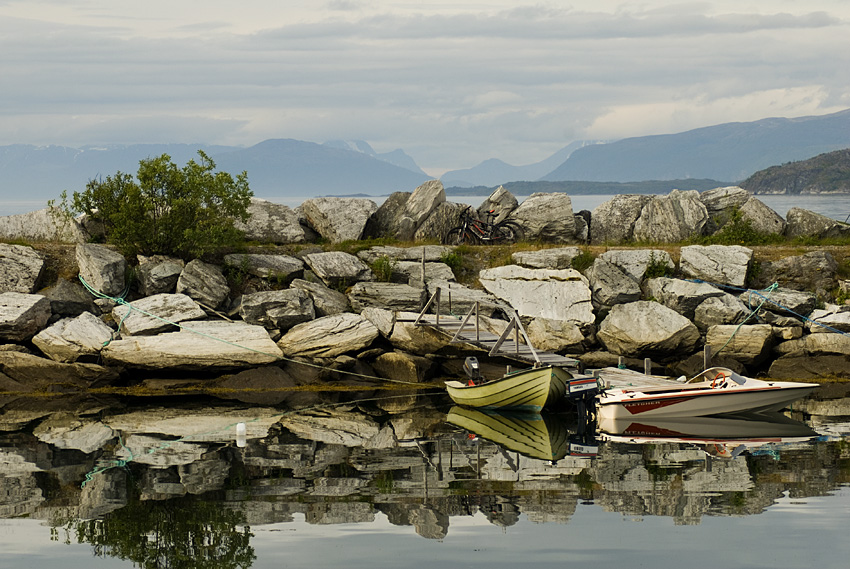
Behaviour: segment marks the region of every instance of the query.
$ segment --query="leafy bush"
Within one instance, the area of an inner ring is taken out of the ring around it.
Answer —
[[[235,220],[247,221],[247,210],[252,194],[248,185],[247,175],[244,171],[235,178],[224,172],[214,172],[215,164],[203,151],[199,151],[200,161],[191,160],[180,170],[167,154],[151,159],[141,160],[136,181],[131,175],[120,172],[102,179],[89,181],[84,192],[74,192],[72,205],[68,206],[66,193],[62,194],[63,206],[66,212],[76,214],[84,213],[103,225],[106,241],[115,244],[125,255],[146,254],[163,254],[180,256],[184,258],[197,257],[220,248],[237,245],[245,236],[233,226]]]
[[[595,256],[587,250],[583,250],[578,256],[574,257],[571,261],[571,267],[579,272],[583,272],[594,264]]]
[[[705,244],[732,245],[761,245],[781,242],[785,239],[780,235],[763,233],[753,228],[751,221],[744,218],[742,213],[738,208],[734,208],[730,214],[728,220],[719,231],[709,236],[704,237],[701,241]]]
[[[656,257],[654,252],[650,252],[649,261],[644,276],[647,279],[672,276],[673,270],[667,263],[665,258],[662,256]]]
[[[392,279],[393,272],[397,263],[396,259],[391,259],[386,255],[381,255],[371,264],[371,268],[378,282],[390,282]]]

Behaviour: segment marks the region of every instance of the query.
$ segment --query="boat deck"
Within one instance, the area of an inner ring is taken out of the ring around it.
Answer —
[[[419,317],[419,325],[428,326],[450,337],[457,335],[457,340],[490,351],[496,346],[500,337],[486,330],[476,329],[474,325],[469,323],[461,330],[462,321],[453,317],[443,315],[438,318],[433,314],[424,314]],[[534,364],[538,360],[543,365],[551,365],[560,367],[577,368],[579,364],[578,360],[550,352],[533,350],[526,344],[513,339],[505,338],[496,353],[500,356],[522,362]],[[412,322],[416,320],[412,318],[404,321]]]
[[[681,386],[682,384],[667,376],[648,375],[643,373],[627,369],[622,369],[614,367],[608,367],[597,370],[593,370],[593,374],[602,380],[605,388],[619,389],[633,387],[638,388],[661,387]]]

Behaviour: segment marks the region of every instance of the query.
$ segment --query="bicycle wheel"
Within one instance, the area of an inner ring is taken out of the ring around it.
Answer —
[[[497,224],[493,229],[493,236],[495,240],[507,243],[514,243],[521,240],[524,235],[520,226],[514,222],[505,221]]]
[[[443,244],[452,245],[471,244],[475,244],[477,240],[474,234],[469,229],[462,226],[458,226],[450,230],[443,239]]]

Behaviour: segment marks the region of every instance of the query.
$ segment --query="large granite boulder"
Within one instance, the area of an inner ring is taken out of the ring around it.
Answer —
[[[304,257],[305,262],[316,275],[320,279],[328,286],[335,289],[345,288],[362,281],[374,281],[375,277],[371,270],[365,263],[355,256],[341,251],[326,252],[309,254]]]
[[[805,335],[800,338],[783,342],[779,344],[774,348],[774,352],[780,356],[813,356],[836,355],[846,355],[850,354],[850,335],[839,333],[822,333]]]
[[[768,376],[780,380],[806,381],[827,378],[850,378],[850,354],[831,354],[825,355],[811,356],[807,355],[787,356],[779,357],[772,362],[768,371]],[[794,404],[795,410],[798,404]]]
[[[534,193],[523,201],[511,214],[508,219],[520,225],[526,240],[557,243],[577,243],[576,232],[576,225],[570,197],[563,193],[539,193]]]
[[[642,241],[660,243],[680,242],[690,237],[702,234],[708,220],[707,210],[699,198],[699,193],[695,191],[687,191],[673,190],[666,196],[654,196],[644,205],[639,218],[635,221],[633,236],[636,241]]]
[[[119,331],[126,335],[152,335],[175,330],[177,323],[206,318],[206,313],[191,298],[183,294],[170,294],[164,293],[147,297],[134,301],[130,305],[122,304],[115,307],[112,312],[113,320],[120,325]]]
[[[465,204],[459,204],[451,202],[441,202],[434,210],[419,226],[415,232],[412,239],[417,242],[430,240],[437,241],[442,241],[449,232],[452,229],[460,224],[460,219],[463,212],[468,206]]]
[[[425,381],[428,377],[429,372],[434,365],[431,359],[397,350],[379,355],[372,363],[375,372],[381,377],[393,380],[414,383]]]
[[[30,340],[33,336],[45,327],[51,315],[50,308],[50,301],[45,297],[41,295],[12,292],[0,293],[0,340],[16,342],[22,342]]]
[[[298,356],[313,358],[324,358],[335,357],[348,352],[360,351],[368,347],[379,335],[378,328],[367,319],[359,314],[343,313],[320,318],[294,326],[277,342],[284,355],[291,357]]]
[[[367,221],[372,214],[376,212],[377,206],[372,200],[361,198],[341,198],[325,197],[308,199],[299,206],[300,212],[306,219],[311,227],[322,237],[333,243],[360,239]]]
[[[366,223],[363,232],[363,238],[387,238],[394,237],[398,226],[399,220],[404,212],[405,206],[412,193],[410,192],[394,192],[383,202],[369,218]]]
[[[405,261],[428,262],[440,262],[443,258],[454,250],[454,247],[445,245],[418,245],[409,247],[381,246],[376,246],[358,252],[356,256],[368,264],[371,264],[380,258],[385,257],[392,261]]]
[[[165,369],[200,371],[215,369],[234,369],[269,364],[279,360],[281,353],[264,328],[240,322],[198,321],[186,326],[179,331],[152,336],[133,336],[112,342],[101,351],[105,364],[152,370]]]
[[[139,255],[137,257],[139,264],[137,270],[139,292],[146,296],[174,292],[179,278],[185,266],[183,259],[157,255],[148,257]]]
[[[739,298],[750,312],[760,307],[759,316],[765,318],[766,312],[786,316],[805,317],[812,313],[818,303],[818,299],[816,295],[810,292],[793,290],[781,287],[767,290],[751,290],[740,294]]]
[[[774,341],[772,326],[765,324],[739,326],[733,325],[717,325],[709,327],[706,334],[705,344],[711,346],[714,354],[721,353],[746,365],[758,365],[764,362],[770,354]]]
[[[496,297],[482,290],[474,289],[458,283],[449,281],[434,280],[427,283],[428,299],[435,294],[437,288],[441,288],[441,304],[440,308],[441,314],[449,314],[459,317],[466,315],[478,302],[478,314],[486,316],[492,316],[499,301]],[[436,306],[432,306],[431,312],[436,314]]]
[[[521,266],[538,269],[553,269],[557,270],[570,268],[572,260],[581,254],[580,248],[574,246],[567,247],[545,248],[537,250],[523,251],[518,251],[512,254],[511,258],[514,263]]]
[[[618,250],[609,250],[602,253],[598,257],[616,266],[638,283],[643,281],[648,272],[655,272],[654,276],[661,276],[657,273],[672,273],[675,269],[675,265],[669,253],[663,250],[653,249],[622,249]]]
[[[344,294],[330,288],[321,283],[311,282],[301,279],[294,279],[290,285],[290,288],[297,288],[305,291],[313,301],[315,312],[315,316],[319,317],[342,313],[348,311],[350,307],[348,297]]]
[[[802,255],[787,257],[774,261],[762,263],[758,274],[755,280],[755,286],[765,288],[776,282],[782,287],[799,291],[811,291],[821,298],[827,298],[838,285],[837,273],[838,265],[831,253],[822,250],[809,252]]]
[[[303,227],[299,224],[299,218],[296,212],[287,206],[252,197],[248,210],[249,218],[246,222],[236,221],[234,226],[245,233],[246,239],[266,243],[278,243],[282,244],[295,243],[302,243],[308,240]]]
[[[595,317],[592,310],[591,293],[586,278],[573,269],[559,270],[529,269],[513,265],[484,270],[479,273],[479,280],[486,291],[504,301],[516,310],[520,316],[539,317],[573,322],[581,328],[585,328],[594,322]]]
[[[20,240],[33,242],[54,241],[70,243],[85,243],[89,236],[77,220],[65,214],[57,208],[46,208],[37,211],[14,215],[0,217],[0,239],[9,241]]]
[[[424,289],[406,284],[381,282],[358,282],[348,291],[348,297],[352,307],[357,313],[361,312],[364,308],[371,307],[383,308],[388,310],[418,312],[424,305],[426,301],[426,293]]]
[[[664,305],[689,319],[693,319],[696,308],[708,298],[713,297],[720,297],[724,295],[723,291],[706,283],[696,283],[679,279],[663,277],[653,279],[648,279],[644,285],[647,297],[653,298]]]
[[[839,307],[831,304],[824,309],[814,309],[809,316],[809,320],[806,325],[811,333],[820,333],[835,332],[850,333],[850,307],[846,306]]]
[[[734,210],[739,209],[750,199],[751,195],[747,190],[737,186],[729,186],[725,187],[720,187],[705,191],[699,194],[699,199],[705,206],[709,216],[718,226],[722,226],[729,218]]]
[[[545,318],[535,318],[527,325],[526,330],[532,345],[537,351],[561,352],[574,352],[581,351],[585,338],[578,326],[570,322],[559,320],[553,320]]]
[[[0,293],[8,292],[31,293],[36,291],[45,266],[45,261],[42,255],[30,247],[26,246],[0,243]]]
[[[82,360],[95,361],[104,345],[112,339],[113,330],[99,318],[89,313],[83,313],[75,318],[66,318],[59,321],[35,335],[32,340],[33,344],[41,350],[46,356],[55,361],[68,363]]]
[[[49,359],[29,354],[17,352],[0,352],[0,373],[27,387],[45,391],[63,391],[69,387],[76,389],[103,386],[117,379],[118,375],[116,370],[90,363],[68,363],[56,362]]]
[[[194,259],[187,264],[181,273],[176,286],[176,293],[185,294],[203,306],[215,309],[222,305],[230,293],[229,285],[221,270],[216,266],[204,262],[199,259]]]
[[[512,211],[518,207],[518,202],[515,196],[502,186],[500,186],[483,201],[477,209],[477,218],[486,220],[492,214],[492,223],[498,223],[506,219]]]
[[[634,303],[615,305],[600,325],[597,338],[607,350],[619,355],[642,357],[682,355],[692,352],[701,338],[699,332],[691,321],[664,305],[650,301],[638,301]]]
[[[224,256],[225,267],[231,270],[242,272],[261,278],[275,281],[280,285],[287,285],[295,279],[303,277],[304,263],[300,259],[287,255],[251,254],[229,254]]]
[[[398,222],[396,234],[396,238],[403,241],[412,241],[417,230],[439,205],[447,200],[442,183],[438,180],[430,180],[417,187],[407,201]]]
[[[85,312],[90,312],[96,315],[100,315],[100,311],[94,303],[94,298],[79,282],[75,281],[74,282],[63,279],[59,279],[55,285],[41,291],[40,294],[44,295],[50,302],[50,309],[54,317],[75,317]]]
[[[311,298],[307,291],[297,287],[282,290],[266,291],[242,295],[239,312],[245,322],[262,326],[270,330],[285,330],[303,322],[313,320],[316,315],[315,309]]]
[[[590,240],[591,244],[612,243],[620,243],[633,239],[634,227],[644,207],[653,197],[648,195],[618,195],[610,200],[596,207],[592,212],[590,226]]]
[[[753,259],[753,250],[742,246],[708,245],[710,246],[691,245],[682,247],[680,251],[680,269],[686,276],[712,283],[741,287],[745,286],[748,271]]]
[[[617,304],[629,303],[639,300],[641,296],[641,289],[637,281],[636,281],[618,266],[599,256],[586,273],[589,283],[592,301],[595,308],[607,308]]]
[[[407,283],[413,286],[420,286],[424,283],[428,283],[434,281],[456,281],[455,276],[451,268],[446,264],[442,262],[429,262],[423,263],[415,261],[398,261],[393,264],[392,269],[393,277],[392,282],[398,282]]]
[[[743,204],[740,209],[741,219],[749,223],[753,230],[759,233],[771,235],[782,235],[786,230],[786,221],[774,210],[755,197],[751,197],[748,201]]]
[[[99,292],[111,296],[117,296],[125,292],[125,275],[127,266],[124,257],[120,254],[102,245],[83,243],[76,246],[76,259],[79,267],[80,275],[90,287]]]
[[[744,321],[751,311],[741,300],[733,295],[726,293],[720,296],[712,296],[707,298],[697,306],[694,312],[693,321],[698,328],[703,331],[714,325],[731,324],[737,324]]]
[[[850,225],[835,220],[829,217],[807,210],[795,207],[790,209],[786,214],[786,227],[785,232],[786,236],[791,237],[808,236],[822,238],[840,237],[850,235]]]

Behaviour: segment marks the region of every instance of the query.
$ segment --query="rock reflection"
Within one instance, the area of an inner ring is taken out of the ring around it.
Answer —
[[[832,436],[806,441],[815,431],[786,417],[773,422],[785,432],[760,431],[761,445],[750,445],[721,459],[695,441],[696,434],[679,427],[649,425],[655,436],[640,442],[637,428],[628,426],[605,437],[569,415],[501,416],[456,408],[446,412],[443,398],[411,395],[392,399],[319,405],[303,411],[212,402],[208,404],[130,407],[117,401],[75,400],[66,409],[23,400],[7,402],[0,417],[0,518],[30,517],[44,520],[55,528],[55,538],[91,543],[96,553],[129,559],[141,566],[181,566],[181,559],[195,557],[197,566],[246,567],[252,563],[251,526],[292,521],[298,514],[311,524],[370,523],[379,515],[430,540],[447,537],[453,517],[482,514],[493,524],[508,528],[523,516],[534,522],[569,522],[581,501],[631,517],[669,516],[678,524],[697,524],[706,516],[759,514],[786,492],[793,497],[822,495],[849,481],[846,430],[836,415],[830,418]],[[235,425],[245,423],[247,444],[237,448]],[[705,444],[743,445],[742,439],[728,438]],[[782,439],[782,432],[799,435],[800,440]],[[659,436],[663,431],[679,433],[679,437]]]

